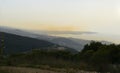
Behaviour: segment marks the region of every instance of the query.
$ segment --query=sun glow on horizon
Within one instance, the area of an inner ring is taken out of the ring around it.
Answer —
[[[0,26],[6,26],[10,27],[23,29],[28,30],[33,30],[52,31],[85,31],[96,32],[106,34],[108,34],[120,36],[120,32],[117,31],[120,31],[120,1],[118,0],[0,0]],[[90,36],[96,39],[98,39],[97,36]],[[99,38],[103,39],[102,37],[104,36],[100,35],[99,35],[100,37]],[[116,41],[115,37],[111,37],[115,40]],[[120,38],[117,38],[117,40],[120,40]],[[84,37],[87,38],[89,37]],[[90,37],[89,39],[91,39]]]

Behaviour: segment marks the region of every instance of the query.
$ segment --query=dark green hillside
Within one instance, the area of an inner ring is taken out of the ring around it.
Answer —
[[[78,52],[77,51],[73,49],[65,47],[62,47],[58,45],[52,43],[44,40],[40,40],[39,38],[39,40],[34,38],[25,37],[13,34],[2,32],[4,41],[4,47],[5,47],[3,51],[4,54],[13,54],[22,52],[26,52],[30,51],[34,49],[41,49],[50,51],[55,50],[60,50],[62,48],[65,50],[70,51],[74,53]]]
[[[55,44],[42,40],[38,40],[33,38],[24,37],[12,34],[4,33],[4,44],[5,46],[4,50],[4,54],[11,54],[20,52],[24,52],[29,51],[33,49],[37,49],[35,48],[39,49],[42,48],[51,47],[55,45]]]

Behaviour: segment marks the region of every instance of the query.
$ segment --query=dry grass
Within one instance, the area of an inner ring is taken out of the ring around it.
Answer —
[[[25,68],[21,67],[23,68],[19,67],[3,67],[0,69],[5,70],[6,70],[10,73],[58,73],[60,72],[56,72],[47,70],[36,69],[32,68]]]
[[[88,72],[82,71],[71,69],[60,69],[52,68],[48,70],[42,69],[29,68],[21,67],[0,67],[0,69],[8,72],[9,73],[97,73],[95,72]]]

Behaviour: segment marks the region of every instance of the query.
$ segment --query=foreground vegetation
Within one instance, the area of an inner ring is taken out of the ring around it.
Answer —
[[[81,52],[77,53],[72,53],[68,51],[60,50],[49,51],[43,50],[33,50],[29,52],[25,53],[16,54],[4,56],[1,56],[0,63],[1,66],[12,66],[25,67],[29,67],[45,69],[49,70],[54,69],[52,70],[60,69],[71,70],[75,72],[76,71],[82,70],[89,71],[95,71],[103,73],[109,72],[112,73],[120,73],[120,45],[113,45],[115,44],[108,45],[102,44],[99,42],[92,42],[89,44],[85,45],[84,49]],[[3,71],[2,73],[4,73]]]

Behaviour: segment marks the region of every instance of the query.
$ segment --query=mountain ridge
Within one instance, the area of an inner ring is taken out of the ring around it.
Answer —
[[[88,44],[92,41],[90,40],[86,40],[73,38],[69,38],[61,37],[51,36],[43,34],[39,34],[33,33],[32,32],[19,29],[12,28],[6,27],[0,27],[0,31],[2,31],[8,33],[15,34],[21,36],[33,38],[41,40],[44,40],[58,45],[63,46],[70,48],[72,48],[78,51],[81,51],[84,47],[84,45]],[[106,44],[110,44],[110,42],[103,41],[105,42],[101,41],[102,42],[105,44],[108,43]]]

